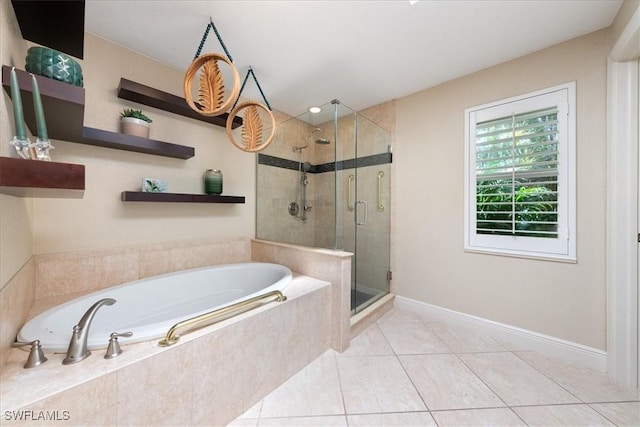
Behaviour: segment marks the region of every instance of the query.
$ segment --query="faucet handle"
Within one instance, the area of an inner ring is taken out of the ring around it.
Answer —
[[[118,337],[130,337],[134,334],[131,332],[120,333],[114,332],[110,334],[109,343],[106,352],[104,356],[105,359],[109,359],[117,357],[119,355],[123,352],[120,346],[118,341]]]
[[[39,340],[35,340],[30,342],[22,342],[16,341],[10,344],[12,348],[21,347],[31,345],[31,349],[28,356],[27,361],[24,366],[25,369],[27,369],[38,366],[44,363],[48,360],[45,356],[41,345]]]

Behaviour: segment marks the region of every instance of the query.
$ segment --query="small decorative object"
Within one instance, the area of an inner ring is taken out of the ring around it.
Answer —
[[[145,138],[149,138],[150,124],[153,121],[139,110],[125,109],[121,114],[121,129],[122,133]]]
[[[67,55],[58,51],[49,48],[41,47],[30,47],[27,52],[25,67],[26,71],[46,77],[81,87],[83,86],[83,79],[82,70],[79,64],[73,59]]]
[[[223,190],[223,175],[221,171],[212,169],[207,169],[203,175],[204,187],[205,194],[218,195],[222,194]]]
[[[20,158],[27,159],[31,159],[30,152],[31,144],[26,135],[26,128],[25,124],[20,90],[17,78],[17,74],[14,66],[10,73],[10,85],[14,116],[15,126],[15,136],[11,142]]]
[[[51,161],[49,151],[54,148],[51,143],[48,137],[44,113],[38,83],[36,77],[31,73],[32,81],[32,91],[34,108],[36,123],[38,137],[33,145],[35,149],[37,160]]]
[[[165,181],[159,179],[149,178],[143,178],[142,183],[142,192],[164,193],[167,192],[167,185]]]

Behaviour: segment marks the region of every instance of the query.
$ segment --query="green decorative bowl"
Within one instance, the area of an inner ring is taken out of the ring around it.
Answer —
[[[35,74],[61,81],[81,87],[83,86],[83,79],[82,70],[79,64],[69,56],[53,49],[42,47],[30,47],[27,52],[25,69],[29,72]]]

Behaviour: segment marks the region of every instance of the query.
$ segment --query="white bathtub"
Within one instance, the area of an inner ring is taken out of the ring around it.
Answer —
[[[118,338],[121,344],[145,341],[163,337],[171,326],[180,321],[273,290],[283,291],[292,278],[292,273],[288,268],[281,265],[265,263],[242,263],[187,270],[144,279],[109,288],[83,296],[47,310],[27,322],[22,328],[17,337],[19,341],[40,340],[45,352],[67,352],[73,328],[90,306],[102,298],[115,298],[116,304],[109,306],[102,306],[97,312],[89,329],[88,349],[106,348],[111,332],[134,332],[131,338]]]

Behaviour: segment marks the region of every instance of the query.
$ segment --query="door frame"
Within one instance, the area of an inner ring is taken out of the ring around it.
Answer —
[[[640,117],[639,108],[639,75],[638,58],[640,54],[640,7],[634,14],[612,48],[608,60],[607,166],[607,357],[609,374],[615,381],[637,388],[640,381],[638,301],[639,294],[638,275],[638,190],[638,149]]]

